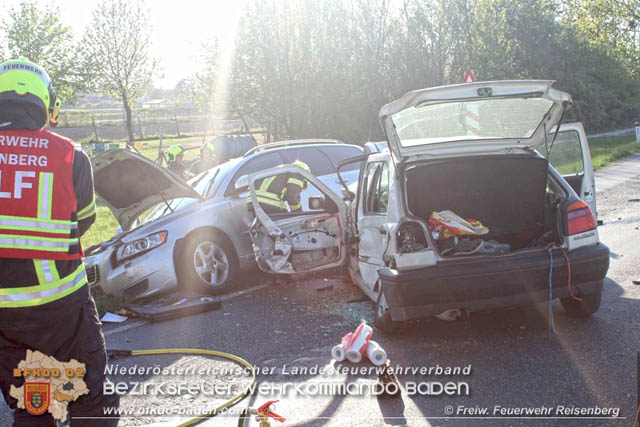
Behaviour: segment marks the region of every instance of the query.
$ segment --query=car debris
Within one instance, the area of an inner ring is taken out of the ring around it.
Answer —
[[[121,323],[129,319],[128,318],[128,317],[113,313],[109,312],[107,312],[102,316],[103,317],[99,320],[104,323]]]
[[[155,322],[169,320],[188,316],[208,311],[220,309],[222,306],[220,299],[209,296],[201,295],[183,298],[176,303],[166,304],[133,305],[129,304],[124,306],[122,310],[132,316]]]

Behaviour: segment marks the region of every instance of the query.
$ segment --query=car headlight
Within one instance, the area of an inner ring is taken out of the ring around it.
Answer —
[[[143,238],[125,244],[118,248],[116,258],[118,262],[140,255],[163,244],[166,240],[167,236],[167,231],[161,231],[149,235]]]

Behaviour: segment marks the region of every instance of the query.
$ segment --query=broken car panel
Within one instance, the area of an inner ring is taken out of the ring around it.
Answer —
[[[262,270],[271,273],[282,273],[287,274],[314,271],[336,267],[344,262],[346,255],[345,245],[346,237],[346,205],[334,192],[321,181],[308,172],[296,166],[288,165],[252,174],[248,178],[251,202],[256,218],[250,229],[256,260]],[[309,181],[309,186],[314,188],[323,196],[310,199],[310,204],[314,201],[318,202],[317,209],[307,210],[308,206],[303,207],[303,214],[295,213],[273,214],[273,218],[266,214],[257,199],[255,185],[265,178],[285,173]]]

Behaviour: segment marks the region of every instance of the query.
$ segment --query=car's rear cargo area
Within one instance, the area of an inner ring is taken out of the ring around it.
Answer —
[[[449,210],[465,219],[476,219],[489,229],[488,234],[469,238],[509,245],[509,252],[529,247],[542,246],[553,241],[556,228],[556,209],[559,199],[552,194],[547,195],[548,160],[531,155],[490,155],[423,162],[409,165],[406,171],[408,208],[412,214],[427,221],[433,212]]]

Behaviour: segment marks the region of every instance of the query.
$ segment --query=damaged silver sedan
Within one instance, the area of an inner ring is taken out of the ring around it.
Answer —
[[[278,142],[257,147],[240,158],[233,159],[194,177],[187,183],[147,158],[126,150],[111,150],[93,159],[96,192],[112,211],[124,231],[86,251],[85,264],[91,286],[99,286],[108,294],[125,296],[132,299],[149,297],[180,287],[206,293],[221,293],[229,291],[233,287],[240,272],[256,266],[249,231],[254,215],[248,210],[246,176],[251,173],[300,160],[309,165],[311,172],[336,192],[341,188],[336,176],[336,164],[345,159],[362,154],[362,148],[332,140],[303,140]],[[345,180],[356,184],[359,171],[356,164],[346,172]],[[303,203],[317,195],[311,188],[302,193]]]

